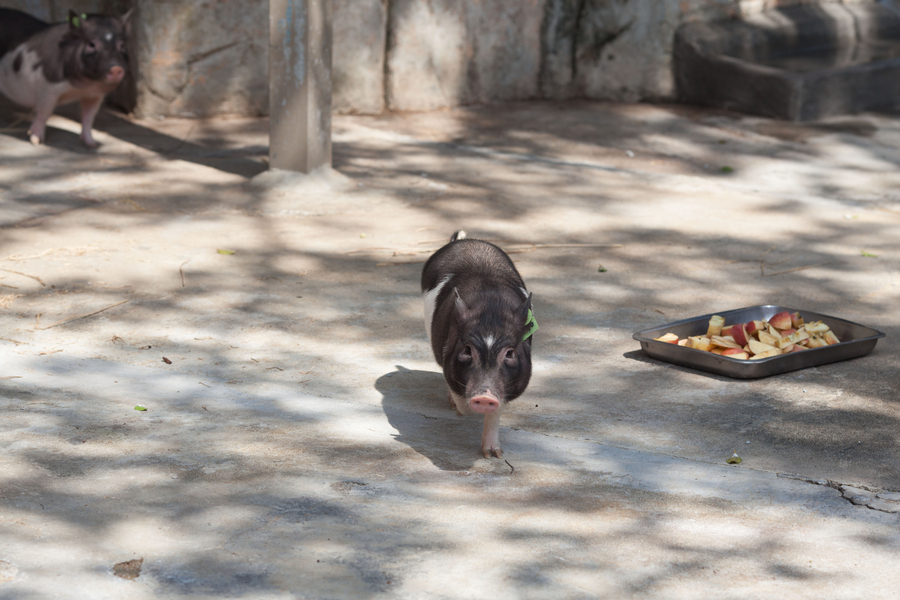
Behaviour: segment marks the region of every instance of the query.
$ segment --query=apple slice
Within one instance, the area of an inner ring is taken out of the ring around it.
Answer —
[[[791,314],[787,311],[783,311],[771,317],[768,321],[774,328],[779,330],[791,328],[792,324]]]
[[[765,330],[765,322],[758,320],[754,320],[747,323],[745,326],[747,333],[752,336],[757,335],[760,330]]]
[[[745,360],[749,359],[749,354],[741,349],[730,348],[722,350],[721,356],[726,356],[730,358],[736,359]]]
[[[731,327],[731,334],[736,343],[738,343],[741,347],[746,346],[750,338],[749,334],[748,334],[744,325],[742,324],[736,324]]]
[[[807,348],[815,348],[824,347],[829,345],[824,338],[817,335],[811,335],[807,343]]]
[[[685,338],[683,339],[678,340],[677,345],[684,347],[686,347],[689,339]]]
[[[802,351],[806,349],[805,347],[798,344],[793,346],[790,352],[795,352]]]
[[[756,354],[750,358],[751,360],[755,360],[767,358],[775,356],[782,354],[781,350],[775,348],[771,348],[773,349],[767,351]]]
[[[731,336],[732,334],[731,330],[733,326],[726,326],[728,327],[723,327],[720,333],[720,335],[725,336]]]
[[[800,316],[798,312],[793,312],[795,313],[791,313],[791,321],[793,329],[798,329],[804,325],[804,319]]]
[[[837,344],[841,342],[833,332],[830,330],[825,333],[823,337],[826,342],[830,345]]]
[[[782,336],[778,329],[777,329],[769,323],[768,325],[767,323],[767,332],[771,335],[777,339],[781,338]]]
[[[709,351],[711,347],[711,343],[709,339],[703,336],[693,336],[688,339],[687,347],[692,348],[703,351]]]
[[[656,339],[656,341],[660,341],[662,342],[674,344],[678,344],[679,339],[677,335],[673,333],[667,333],[661,337]]]
[[[778,350],[778,354],[781,351],[771,345],[751,339],[748,344],[751,352],[754,355],[766,352],[772,350]]]
[[[707,337],[711,337],[720,335],[725,321],[723,317],[715,315],[710,318],[708,325]]]
[[[776,344],[780,337],[776,337],[772,335],[766,331],[760,331],[758,337],[759,341],[770,346],[775,347]]]
[[[804,329],[811,335],[816,334],[823,334],[831,328],[826,324],[821,321],[817,321],[813,323],[808,323],[804,325]]]
[[[713,346],[725,348],[739,349],[743,347],[735,341],[734,338],[722,336],[712,336],[711,343]]]

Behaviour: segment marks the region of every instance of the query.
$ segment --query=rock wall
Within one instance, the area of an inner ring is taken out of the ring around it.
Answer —
[[[594,98],[626,101],[674,99],[675,90],[671,64],[674,31],[682,22],[747,16],[784,5],[841,0],[333,0],[333,108],[335,112],[376,114],[388,110],[422,110],[516,99]],[[63,20],[70,5],[77,10],[123,13],[132,6],[136,7],[133,57],[135,76],[133,96],[121,99],[121,106],[135,105],[138,116],[208,116],[222,114],[263,115],[268,110],[268,0],[0,0],[0,5],[21,8],[47,20]],[[846,3],[876,0],[842,0]]]

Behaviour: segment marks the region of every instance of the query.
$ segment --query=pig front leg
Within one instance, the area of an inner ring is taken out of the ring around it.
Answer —
[[[87,148],[96,148],[99,144],[92,138],[92,129],[93,123],[103,101],[103,96],[97,97],[87,97],[82,99],[80,103],[82,116],[81,120],[82,130],[80,138]]]
[[[58,100],[58,96],[48,96],[41,99],[35,108],[35,117],[31,125],[28,130],[29,140],[34,145],[39,145],[44,142],[46,122],[52,114]]]
[[[503,453],[499,439],[499,432],[500,410],[485,415],[482,436],[482,450],[484,458],[490,458],[493,456],[499,458],[503,458]]]

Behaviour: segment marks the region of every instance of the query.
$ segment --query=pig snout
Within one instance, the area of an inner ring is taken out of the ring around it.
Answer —
[[[494,412],[500,407],[500,401],[489,391],[488,391],[472,397],[469,401],[469,405],[474,412],[482,414],[489,414]]]
[[[109,70],[106,76],[106,81],[112,83],[117,83],[121,82],[125,75],[125,69],[120,66],[112,66]]]

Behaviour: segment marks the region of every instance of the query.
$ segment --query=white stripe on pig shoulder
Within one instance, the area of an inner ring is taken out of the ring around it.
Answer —
[[[425,325],[430,345],[431,343],[431,336],[432,322],[436,306],[437,299],[442,289],[450,280],[455,275],[449,274],[442,279],[435,287],[430,290],[426,291],[423,295],[424,313]]]

